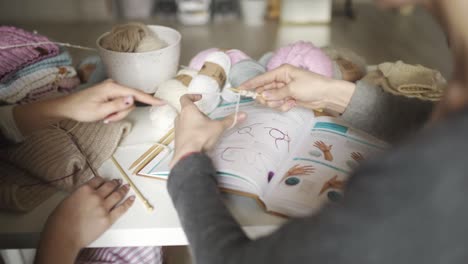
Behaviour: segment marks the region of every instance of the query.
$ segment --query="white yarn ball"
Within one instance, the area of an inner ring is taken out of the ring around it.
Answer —
[[[137,48],[135,50],[136,53],[152,51],[156,50],[161,49],[167,46],[167,44],[164,40],[160,39],[154,32],[154,34],[148,35],[143,38],[138,44]]]
[[[210,113],[218,106],[221,101],[221,97],[219,93],[221,92],[221,88],[216,80],[203,74],[199,74],[194,77],[188,88],[188,93],[194,93],[192,94],[202,93],[202,99],[195,103],[201,111],[206,114]],[[227,81],[229,73],[231,66],[231,62],[230,58],[226,53],[222,52],[213,52],[207,56],[205,62],[210,62],[218,65],[223,68],[226,75],[226,81]]]
[[[180,113],[181,108],[180,101],[180,97],[187,93],[188,89],[183,83],[176,79],[171,79],[161,84],[156,91],[157,92],[153,95],[165,101],[173,107]],[[177,76],[182,75],[188,75],[194,77],[197,73],[197,71],[190,69],[181,69],[177,74]]]
[[[221,95],[224,101],[229,102],[237,102],[238,98],[238,94],[230,89],[232,88],[232,87],[230,83],[228,81],[222,91],[222,95]]]
[[[193,94],[201,94],[202,98],[195,103],[198,107],[203,113],[208,114],[212,112],[219,104],[221,100],[220,94],[220,90],[218,82],[212,78],[204,75],[197,75],[190,84],[188,89],[188,93]]]
[[[167,131],[170,129],[174,126],[174,121],[178,114],[177,110],[173,107],[170,105],[166,104],[166,105],[156,107],[152,107],[150,110],[150,119],[152,123],[153,127],[157,128],[158,130]]]

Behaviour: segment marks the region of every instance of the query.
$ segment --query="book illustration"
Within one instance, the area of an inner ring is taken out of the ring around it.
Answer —
[[[356,169],[359,165],[359,164],[365,160],[364,156],[359,152],[352,152],[350,155],[350,156],[352,160],[348,160],[346,163],[352,170]]]
[[[339,180],[337,175],[336,175],[324,183],[319,193],[319,195],[323,194],[326,191],[330,189],[340,190],[344,190],[345,185],[345,181]]]
[[[331,150],[333,145],[328,145],[326,144],[322,141],[315,141],[313,146],[317,148],[321,151],[322,151],[323,155],[325,160],[330,161],[330,162],[333,161],[333,156],[331,152]]]
[[[322,152],[317,150],[312,150],[308,152],[310,156],[314,157],[319,158],[322,156]]]
[[[265,157],[263,153],[257,150],[245,147],[240,147],[228,146],[221,148],[217,148],[214,153],[219,156],[221,160],[230,163],[235,163],[247,165],[254,168],[258,173],[264,173],[268,168],[269,161],[267,157]],[[273,176],[269,179],[271,180]]]
[[[301,180],[300,180],[299,176],[306,176],[311,175],[315,172],[315,168],[313,166],[309,165],[304,165],[296,164],[288,170],[288,171],[281,181],[285,183],[288,186],[293,186],[299,184]]]
[[[249,135],[250,137],[255,138],[256,137],[252,134],[255,126],[261,125],[264,123],[254,123],[249,125],[248,125],[238,128],[236,132],[240,135]]]
[[[269,184],[273,178],[275,174],[273,171],[269,171],[268,173],[267,180]]]
[[[266,127],[264,128],[269,129],[269,136],[271,136],[274,140],[275,145],[276,149],[279,149],[278,142],[284,142],[287,146],[288,153],[289,153],[290,147],[291,139],[287,132],[283,132],[283,131],[277,128],[271,127]]]

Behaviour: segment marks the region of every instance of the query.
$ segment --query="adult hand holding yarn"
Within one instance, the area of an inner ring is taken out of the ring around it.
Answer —
[[[201,99],[201,95],[183,95],[180,100],[182,108],[180,113],[175,122],[175,152],[171,164],[171,168],[184,156],[192,152],[199,152],[209,150],[213,148],[224,131],[230,128],[234,123],[244,121],[247,117],[246,113],[241,112],[230,115],[221,120],[212,120],[200,111],[194,102]]]
[[[83,91],[58,99],[57,110],[66,118],[82,122],[91,122],[105,119],[104,120],[105,123],[118,121],[124,118],[135,108],[134,103],[136,101],[142,102],[151,105],[163,105],[166,103],[159,99],[135,89],[125,87],[118,84],[111,80],[107,80],[95,86]]]
[[[241,85],[238,89],[250,90],[254,90],[261,95],[256,100],[262,104],[283,111],[288,111],[297,105],[313,110],[327,110],[331,112],[342,113],[346,108],[354,92],[355,85],[346,81],[334,80],[325,76],[285,64],[271,71],[254,78]]]

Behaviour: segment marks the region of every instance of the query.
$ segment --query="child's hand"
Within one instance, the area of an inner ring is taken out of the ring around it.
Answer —
[[[230,127],[231,127],[234,122],[234,115],[231,115],[221,120],[212,120],[201,112],[193,102],[202,98],[198,95],[185,95],[180,98],[182,109],[175,121],[175,153],[171,164],[171,168],[185,155],[192,152],[197,152],[209,150],[213,148],[224,131]],[[245,113],[239,112],[237,118],[237,122],[241,122],[247,118]]]
[[[102,120],[105,122],[113,122],[118,121],[126,117],[135,107],[133,102],[138,101],[151,105],[164,105],[164,101],[158,99],[150,95],[138,90],[122,86],[111,80],[107,80],[97,85],[80,92],[62,98],[59,105],[60,110],[67,118],[82,122],[92,122]]]
[[[40,263],[52,263],[45,260],[53,258],[50,254],[60,258],[63,262],[57,261],[53,263],[65,263],[65,259],[75,258],[81,248],[86,247],[95,240],[103,233],[132,206],[135,198],[136,197],[132,196],[125,200],[122,204],[118,205],[123,199],[129,191],[129,185],[120,186],[121,180],[104,181],[101,177],[95,177],[86,184],[80,187],[60,204],[49,217],[41,237],[37,262]],[[53,251],[62,251],[59,253],[50,253]]]
[[[255,89],[261,96],[257,96],[257,101],[264,105],[283,111],[288,111],[297,105],[313,110],[328,110],[341,113],[345,110],[354,92],[355,85],[346,81],[334,80],[318,74],[286,64],[278,68],[250,80],[241,85],[239,89],[251,90]]]

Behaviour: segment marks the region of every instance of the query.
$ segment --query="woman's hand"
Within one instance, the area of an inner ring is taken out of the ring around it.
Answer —
[[[111,80],[107,80],[97,85],[82,91],[63,98],[61,101],[61,109],[67,118],[82,122],[92,122],[102,120],[106,123],[118,121],[124,118],[135,108],[134,103],[136,101],[142,102],[151,105],[161,105],[165,104],[163,101],[141,91],[134,89],[125,87],[118,84]]]
[[[61,203],[49,217],[41,237],[36,263],[73,263],[80,249],[87,246],[95,240],[103,233],[132,206],[135,197],[131,196],[121,204],[117,205],[122,201],[129,191],[129,185],[120,186],[121,180],[104,181],[101,177],[95,177],[79,188]]]
[[[175,151],[171,166],[172,167],[183,157],[188,154],[194,152],[206,151],[213,148],[224,131],[229,128],[234,124],[235,116],[233,114],[221,120],[212,120],[200,111],[193,102],[202,98],[198,95],[183,95],[180,100],[182,109],[175,121]],[[237,114],[237,122],[241,122],[246,119],[247,115],[241,112]]]
[[[138,101],[152,105],[162,105],[166,103],[152,96],[135,89],[125,87],[118,84],[111,80],[107,80],[88,89],[66,96],[54,99],[41,101],[33,103],[15,106],[13,113],[16,124],[23,136],[27,136],[40,129],[45,128],[64,119],[71,119],[82,122],[92,122],[102,120],[106,123],[119,121],[126,117],[135,107],[133,102]]]
[[[261,95],[257,97],[258,102],[264,105],[283,111],[289,110],[297,105],[313,110],[327,110],[338,113],[343,113],[347,106],[354,92],[355,84],[344,81],[331,79],[321,75],[286,64],[278,68],[250,80],[241,85],[238,89],[254,90]]]

